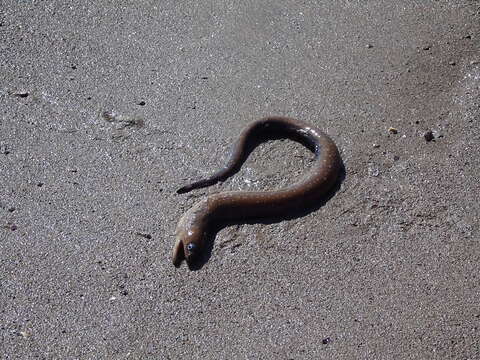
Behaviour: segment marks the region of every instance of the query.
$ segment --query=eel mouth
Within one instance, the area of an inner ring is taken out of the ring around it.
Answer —
[[[190,242],[186,247],[182,240],[178,239],[174,247],[172,258],[173,265],[177,268],[181,266],[181,263],[185,260],[190,268],[194,267],[197,262],[202,258],[200,252],[196,251],[198,248],[196,244]],[[188,245],[194,245],[193,249]]]
[[[181,264],[186,258],[183,244],[181,240],[177,240],[177,241],[174,247],[172,259],[173,265],[178,268]]]

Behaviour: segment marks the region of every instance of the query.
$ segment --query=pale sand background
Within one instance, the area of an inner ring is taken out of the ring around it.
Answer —
[[[190,359],[480,359],[479,233],[480,63],[480,1],[290,1],[213,1],[193,2],[169,1],[0,1],[0,358],[5,359]],[[170,258],[176,221],[197,198],[222,189],[273,189],[288,184],[305,171],[312,157],[307,150],[288,141],[268,143],[256,151],[236,177],[222,185],[181,196],[174,194],[177,187],[212,172],[224,163],[231,142],[248,122],[269,114],[287,115],[309,121],[326,130],[338,144],[347,170],[340,189],[324,207],[304,217],[279,223],[234,226],[224,229],[217,236],[211,260],[197,273],[172,267]],[[427,143],[421,134],[430,129],[437,139]]]

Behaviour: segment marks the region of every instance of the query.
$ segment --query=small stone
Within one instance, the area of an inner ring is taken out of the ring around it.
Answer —
[[[117,119],[117,114],[112,111],[103,111],[101,116],[102,116],[103,119],[108,122],[118,122]]]
[[[25,91],[19,91],[12,94],[17,97],[24,98],[28,97],[29,93]]]
[[[398,130],[396,128],[390,127],[388,130],[389,133],[393,134],[397,134],[398,132]]]
[[[0,153],[3,154],[8,155],[10,152],[7,147],[7,145],[0,145]]]
[[[331,342],[331,338],[330,337],[326,337],[328,338],[324,338],[322,341],[322,345],[323,344],[325,345],[330,343]]]
[[[456,65],[456,62],[455,61],[451,61],[450,60],[449,65],[454,66]]]
[[[369,164],[368,171],[369,175],[373,177],[378,177],[380,173],[379,169],[373,164]]]
[[[149,240],[152,239],[152,235],[148,233],[136,232],[136,235],[143,237]]]
[[[23,337],[24,338],[26,338],[30,336],[30,334],[28,332],[24,331],[19,331],[19,335]]]
[[[143,106],[147,105],[146,104],[146,102],[144,101],[140,101],[138,104],[138,105]]]
[[[378,144],[374,143],[373,146],[373,148],[378,148],[381,146]]]
[[[423,47],[423,50],[427,51],[425,50],[430,50],[430,45],[426,45]]]
[[[372,44],[368,44],[367,43],[366,48],[373,48],[373,45]]]
[[[41,187],[45,184],[42,182],[38,182],[37,185],[39,187]]]
[[[430,130],[426,131],[423,135],[423,136],[427,142],[429,142],[433,140],[434,138],[433,132]]]
[[[17,209],[16,208],[12,206],[13,207],[9,207],[8,210],[9,212],[13,212]]]

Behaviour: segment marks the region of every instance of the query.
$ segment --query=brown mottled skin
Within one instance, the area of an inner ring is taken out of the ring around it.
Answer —
[[[209,224],[215,220],[234,221],[250,218],[256,218],[287,215],[291,212],[314,205],[330,190],[337,180],[341,169],[341,160],[337,147],[328,136],[318,129],[302,121],[283,117],[267,117],[251,123],[241,134],[234,148],[228,164],[222,169],[209,178],[183,187],[176,192],[184,193],[197,188],[209,186],[225,179],[237,172],[254,146],[262,140],[276,136],[286,137],[301,142],[315,153],[315,161],[309,172],[297,183],[277,191],[258,191],[254,192],[232,191],[210,195],[198,202],[183,215],[179,221],[176,231],[176,241],[173,253],[173,263],[177,268],[185,258],[189,264],[195,260],[204,249],[205,235]]]

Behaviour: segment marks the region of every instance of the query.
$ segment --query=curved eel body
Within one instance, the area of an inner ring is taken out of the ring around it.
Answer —
[[[337,181],[341,167],[341,159],[336,145],[328,136],[318,129],[302,121],[283,117],[267,117],[251,123],[241,134],[233,149],[231,157],[225,167],[207,179],[201,180],[181,188],[176,192],[184,193],[194,189],[208,186],[224,180],[238,171],[248,155],[258,143],[269,138],[289,138],[302,143],[315,153],[315,161],[309,172],[297,183],[277,191],[258,191],[254,192],[232,191],[213,194],[198,202],[183,215],[179,221],[176,230],[176,242],[174,247],[172,261],[177,268],[185,258],[188,264],[197,259],[205,247],[205,237],[209,224],[213,221],[226,221],[286,215],[290,212],[309,207],[318,203]]]

